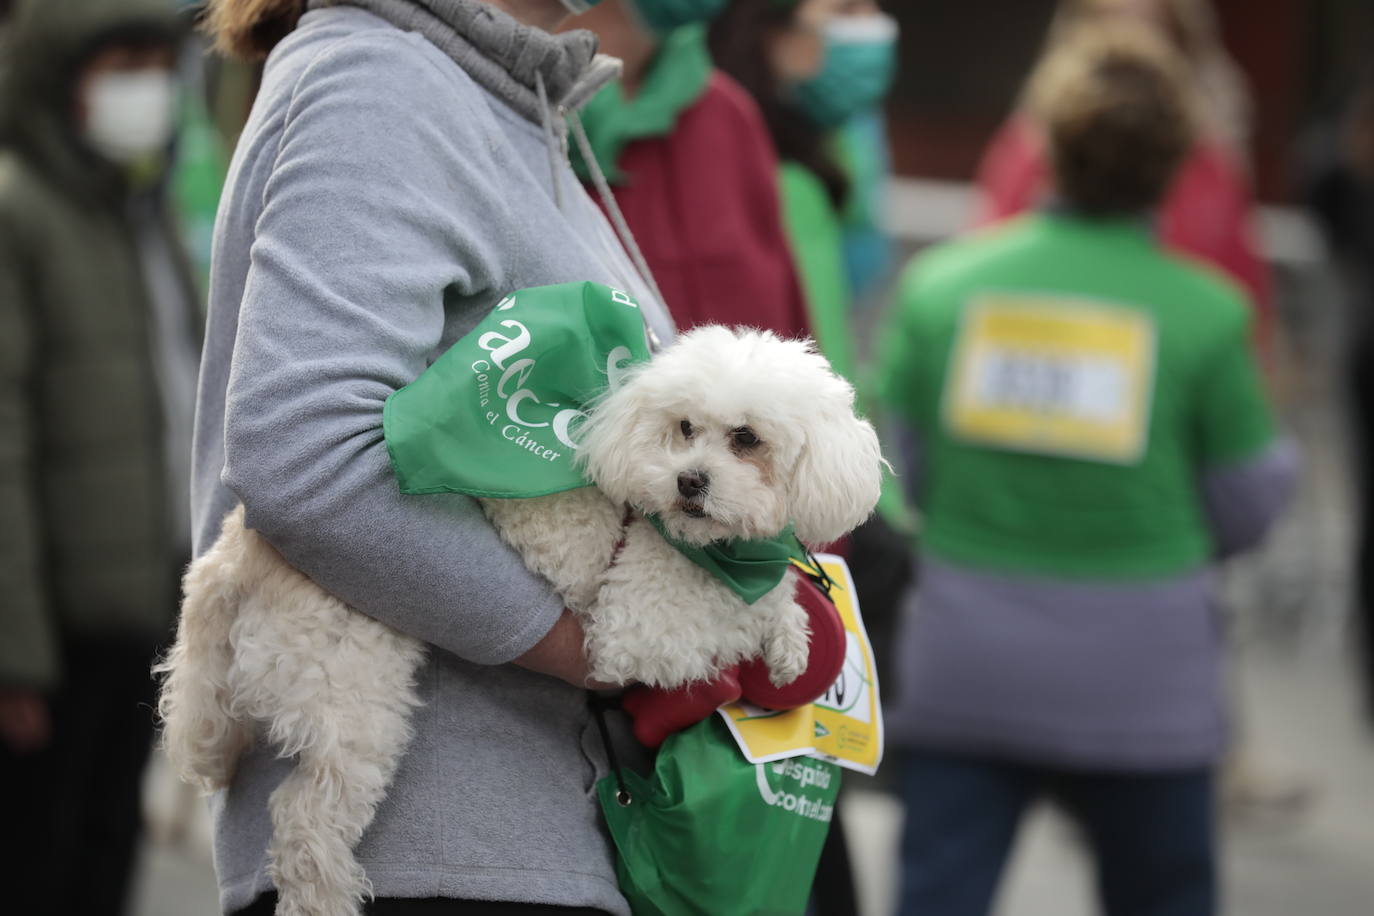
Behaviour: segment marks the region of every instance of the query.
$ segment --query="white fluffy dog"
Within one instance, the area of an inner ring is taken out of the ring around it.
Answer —
[[[769,333],[709,327],[690,332],[652,361],[635,368],[591,410],[579,433],[579,460],[595,486],[527,500],[482,500],[490,519],[531,568],[548,578],[583,624],[594,679],[671,686],[710,678],[722,668],[761,654],[776,684],[789,683],[805,670],[809,649],[805,613],[794,603],[792,574],[751,606],[672,546],[643,517],[654,514],[671,537],[698,547],[722,540],[774,538],[790,523],[804,543],[822,544],[842,537],[869,514],[877,499],[883,462],[873,428],[853,414],[853,391],[806,342],[782,340]],[[167,753],[181,777],[209,791],[228,785],[240,754],[261,734],[297,766],[269,800],[274,831],[271,872],[283,916],[354,916],[371,889],[353,851],[382,799],[410,737],[408,713],[416,703],[415,672],[424,655],[421,643],[349,608],[292,568],[244,522],[241,507],[226,519],[220,539],[188,570],[178,640],[159,670],[166,675],[159,704]]]

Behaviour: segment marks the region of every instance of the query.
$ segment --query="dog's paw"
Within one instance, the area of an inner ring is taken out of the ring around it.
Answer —
[[[809,648],[804,641],[799,650],[795,644],[789,645],[780,640],[775,642],[770,651],[766,653],[765,660],[768,666],[770,682],[776,687],[783,687],[793,682],[805,672],[809,661]]]
[[[800,625],[780,625],[764,638],[762,657],[769,670],[770,681],[776,687],[782,687],[795,681],[807,670],[810,660],[810,635],[808,629],[804,623]]]
[[[781,668],[770,666],[769,681],[776,687],[780,688],[792,683],[804,673],[804,666],[800,667],[795,667]]]

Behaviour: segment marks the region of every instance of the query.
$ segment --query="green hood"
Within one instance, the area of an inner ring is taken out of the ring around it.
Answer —
[[[185,27],[174,0],[17,0],[0,55],[0,134],[35,166],[74,194],[103,198],[122,194],[125,179],[120,169],[97,156],[80,139],[71,116],[74,78],[81,64],[95,47],[113,38],[163,36],[175,40]]]

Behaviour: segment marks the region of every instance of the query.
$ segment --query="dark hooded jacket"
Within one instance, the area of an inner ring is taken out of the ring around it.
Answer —
[[[51,687],[60,681],[60,647],[65,636],[155,640],[165,631],[174,607],[175,551],[165,477],[162,404],[151,351],[152,306],[140,259],[130,185],[123,170],[99,157],[81,141],[73,115],[74,83],[81,64],[98,45],[122,36],[175,35],[179,20],[171,0],[21,0],[15,5],[0,62],[0,687]],[[152,221],[167,226],[159,206]],[[182,259],[178,271],[192,287]]]

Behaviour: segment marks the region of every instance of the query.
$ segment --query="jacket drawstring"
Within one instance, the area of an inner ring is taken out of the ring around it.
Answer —
[[[542,130],[543,129],[551,174],[555,205],[561,211],[563,207],[562,182],[559,155],[556,145],[552,115],[541,71],[535,70],[535,86],[540,106]]]
[[[566,110],[560,105],[559,113],[577,141],[579,152],[587,163],[593,183],[621,244],[629,255],[633,267],[662,307],[666,308],[666,301],[610,188],[609,184],[593,152],[580,119],[574,111]],[[549,163],[555,203],[560,212],[564,207],[561,172],[566,159],[566,150],[557,142],[553,116],[542,74],[536,70],[535,87],[541,109],[541,121]],[[663,344],[646,320],[645,329],[651,349],[657,352]]]

